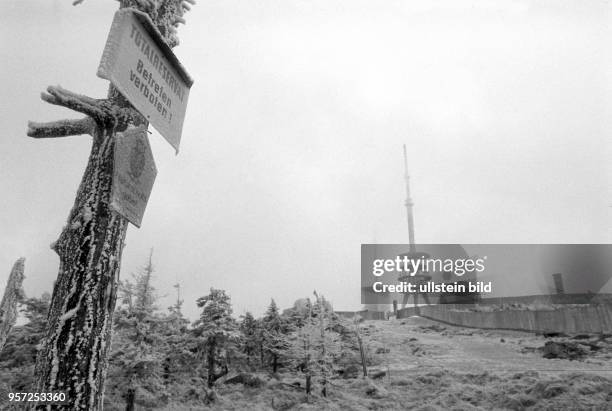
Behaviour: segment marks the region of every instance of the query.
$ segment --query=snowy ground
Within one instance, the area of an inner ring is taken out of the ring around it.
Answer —
[[[398,362],[391,361],[391,373],[406,373],[415,368],[441,369],[474,373],[486,371],[500,373],[537,371],[543,374],[549,373],[553,375],[563,372],[574,372],[579,371],[612,377],[612,352],[606,351],[592,354],[583,361],[574,361],[559,359],[547,359],[534,349],[543,346],[544,342],[551,339],[533,334],[513,331],[481,330],[449,326],[417,317],[402,320],[396,320],[375,325],[381,332],[381,338],[388,341],[395,349],[389,355]],[[568,340],[568,338],[559,337],[551,340]],[[419,340],[411,343],[409,336]],[[425,351],[427,355],[420,355],[419,350]],[[406,361],[412,355],[412,361]]]
[[[376,379],[333,379],[327,399],[317,393],[306,403],[303,388],[292,385],[300,382],[299,374],[283,373],[276,378],[260,375],[266,381],[263,387],[255,388],[232,385],[221,385],[218,390],[219,398],[213,409],[242,410],[294,409],[389,410],[413,409],[420,410],[493,410],[497,409],[596,410],[612,410],[612,339],[602,340],[597,336],[575,340],[570,337],[557,337],[556,341],[600,341],[603,348],[589,353],[580,361],[543,358],[540,348],[550,339],[532,334],[519,332],[478,330],[453,327],[414,317],[407,319],[363,323],[364,337],[373,352],[379,351],[373,360],[375,365],[370,367],[370,376],[377,371],[388,371],[386,376]]]

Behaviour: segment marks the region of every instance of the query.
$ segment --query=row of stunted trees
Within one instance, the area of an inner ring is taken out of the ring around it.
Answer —
[[[336,373],[335,367],[343,355],[351,357],[348,361],[362,361],[364,377],[367,373],[361,337],[348,325],[340,321],[324,298],[316,294],[314,302],[307,298],[305,307],[291,309],[282,315],[273,299],[263,316],[257,319],[249,312],[242,316],[239,323],[232,317],[232,310],[229,297],[223,290],[211,289],[210,294],[197,300],[202,310],[200,317],[194,324],[193,332],[196,337],[199,356],[206,365],[208,389],[214,388],[217,380],[228,373],[233,363],[235,371],[247,369],[254,371],[266,371],[274,374],[281,370],[301,372],[305,380],[305,392],[307,396],[311,394],[313,385],[313,377],[317,378],[321,394],[326,397],[330,380]],[[362,348],[360,357],[352,354]]]
[[[240,326],[242,338],[240,345],[241,351],[246,357],[247,364],[257,365],[257,357],[259,366],[275,373],[282,368],[301,372],[305,380],[305,392],[307,396],[311,394],[313,385],[313,377],[318,377],[322,395],[327,396],[329,379],[336,373],[335,366],[340,360],[342,356],[352,353],[357,346],[363,348],[362,344],[357,342],[356,336],[333,312],[329,303],[315,292],[315,300],[305,299],[305,305],[296,307],[281,315],[276,304],[273,300],[262,318],[256,320],[248,311],[242,318]],[[363,361],[364,377],[366,374],[365,356],[362,351],[361,360]]]
[[[234,316],[230,297],[224,290],[212,288],[208,294],[197,299],[196,304],[201,310],[199,318],[190,327],[180,311],[181,301],[169,308],[169,314],[161,315],[156,305],[157,297],[152,282],[153,265],[150,259],[143,269],[129,281],[122,281],[120,288],[121,304],[115,321],[118,337],[111,361],[121,373],[115,376],[124,388],[128,411],[135,408],[137,387],[145,387],[156,379],[173,378],[172,373],[186,373],[190,375],[200,375],[205,384],[201,389],[208,401],[214,401],[217,381],[232,371],[241,372],[248,370],[275,373],[281,369],[290,370],[300,370],[306,378],[306,395],[310,394],[312,376],[320,376],[321,392],[326,396],[328,379],[333,372],[334,358],[340,355],[342,343],[339,333],[332,328],[338,324],[329,306],[322,297],[317,297],[315,304],[308,302],[307,309],[300,312],[291,309],[288,315],[282,315],[273,299],[264,315],[257,320],[249,311],[238,322]]]
[[[338,376],[338,370],[359,363],[358,342],[355,338],[355,329],[346,321],[339,321],[323,297],[319,296],[281,314],[273,299],[263,316],[256,318],[248,312],[238,320],[232,314],[231,300],[225,291],[211,288],[210,292],[196,301],[201,310],[199,318],[191,325],[181,312],[182,302],[178,296],[175,304],[165,310],[159,310],[157,291],[153,285],[154,269],[151,256],[148,261],[133,277],[121,281],[118,294],[118,307],[113,320],[113,345],[110,353],[107,384],[107,404],[126,403],[125,410],[134,410],[138,406],[148,406],[154,397],[156,403],[171,406],[183,400],[176,397],[176,387],[191,386],[191,392],[208,402],[215,401],[217,384],[228,377],[244,376],[247,386],[261,373],[275,374],[279,372],[302,375],[305,381],[303,388],[307,400],[316,386],[324,397],[331,386],[329,380]],[[10,336],[5,350],[0,353],[0,367],[16,367],[13,376],[0,373],[0,391],[3,381],[9,381],[10,390],[26,390],[30,388],[32,372],[28,370],[43,334],[49,298],[22,300],[22,306],[29,323],[18,327]],[[365,374],[365,359],[361,356],[364,367]]]
[[[208,402],[216,399],[215,389],[217,381],[231,372],[260,371],[275,373],[280,370],[302,372],[306,380],[305,392],[309,396],[312,386],[312,377],[318,377],[322,395],[327,395],[328,380],[334,374],[334,364],[347,346],[345,338],[354,346],[354,333],[347,326],[342,326],[323,297],[316,296],[314,304],[309,301],[305,310],[292,310],[282,315],[273,299],[264,315],[257,320],[249,311],[238,321],[234,318],[230,297],[224,290],[211,288],[209,293],[195,301],[201,310],[199,318],[190,327],[180,312],[181,301],[177,301],[178,313],[175,306],[169,308],[170,315],[160,316],[155,305],[155,290],[151,283],[152,265],[150,261],[132,282],[124,281],[121,286],[121,305],[116,322],[121,337],[118,342],[116,354],[112,359],[124,373],[121,379],[127,387],[126,400],[131,405],[126,409],[133,409],[136,386],[145,384],[145,380],[166,375],[172,372],[186,372],[192,375],[200,375],[206,386],[201,388]],[[344,329],[344,336],[337,328]]]

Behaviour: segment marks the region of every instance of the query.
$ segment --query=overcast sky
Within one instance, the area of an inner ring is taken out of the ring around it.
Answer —
[[[179,155],[154,130],[151,141],[159,173],[140,229],[129,226],[120,275],[125,277],[145,264],[150,248],[154,247],[155,285],[165,297],[161,307],[169,305],[177,281],[183,285],[186,314],[196,319],[195,300],[214,286],[230,292],[237,315],[249,309],[259,316],[273,297],[283,308],[317,288],[340,309],[359,309],[360,243],[407,243],[404,202],[402,144],[407,144],[415,211],[417,242],[428,243],[612,243],[612,206],[610,155],[612,73],[610,1],[390,0],[199,0],[180,30],[181,45],[174,50],[195,81],[190,96]],[[94,97],[104,97],[109,83],[95,76],[117,1],[89,0],[74,8],[69,0],[4,0],[0,2],[0,118],[3,128],[0,140],[0,286],[2,290],[12,264],[19,256],[26,256],[26,294],[37,295],[49,290],[57,275],[58,258],[48,245],[57,239],[74,200],[92,142],[88,136],[36,141],[25,136],[27,120],[48,121],[81,115],[42,102],[38,94],[51,84]]]

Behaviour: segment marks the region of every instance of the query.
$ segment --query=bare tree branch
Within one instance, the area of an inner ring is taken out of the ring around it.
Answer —
[[[44,123],[28,122],[27,136],[35,138],[53,138],[87,134],[92,136],[95,127],[95,123],[93,119],[89,117],[86,117],[82,119],[70,119]]]
[[[104,112],[98,100],[85,96],[74,93],[59,86],[49,86],[47,89],[47,93],[41,93],[41,99],[48,103],[65,107],[85,114],[91,117],[102,124],[107,118],[107,113]]]
[[[68,108],[85,114],[104,128],[122,131],[130,124],[138,126],[146,123],[146,119],[132,107],[122,107],[106,99],[96,99],[75,93],[58,86],[49,86],[46,93],[41,93],[41,98],[48,103]],[[93,136],[93,121],[85,119],[80,120],[64,120],[48,123],[29,123],[28,135],[32,137],[44,138],[49,137],[60,137],[87,133]]]

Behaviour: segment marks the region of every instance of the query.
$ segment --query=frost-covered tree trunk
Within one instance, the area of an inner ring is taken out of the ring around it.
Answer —
[[[120,263],[127,226],[127,220],[109,209],[112,180],[114,141],[114,129],[108,124],[97,124],[93,133],[93,143],[87,167],[79,188],[75,202],[67,222],[58,240],[52,246],[60,258],[60,265],[52,296],[46,333],[36,364],[36,392],[64,392],[68,400],[67,409],[101,409],[107,363],[106,358],[110,345],[113,313],[115,305]],[[118,94],[111,92],[116,95],[108,100],[114,104],[122,104]]]
[[[321,304],[321,309],[319,313],[319,322],[321,342],[321,356],[323,362],[326,358],[326,345],[325,336],[324,313],[324,309]],[[321,392],[324,397],[328,396],[327,395],[327,378],[326,371],[325,367],[322,367],[322,388]]]
[[[310,361],[311,363],[311,341],[310,334],[307,332],[306,353],[307,351],[305,363],[306,375],[306,388],[307,400],[311,392],[312,377],[311,366]],[[308,310],[309,308],[308,317],[308,323],[312,322],[312,304],[310,303],[310,299],[308,299]]]
[[[135,389],[133,388],[129,388],[127,392],[126,399],[126,411],[134,411],[135,409]]]
[[[59,105],[84,113],[88,116],[81,120],[64,120],[45,124],[29,123],[28,135],[37,138],[62,137],[80,134],[92,134],[93,142],[86,170],[80,184],[74,204],[60,237],[52,246],[60,258],[59,272],[54,288],[47,320],[47,328],[36,363],[36,392],[62,392],[66,394],[66,404],[43,407],[55,409],[102,409],[104,384],[111,338],[113,313],[115,306],[120,264],[128,221],[109,208],[113,167],[113,156],[116,133],[129,127],[148,124],[144,119],[112,85],[107,99],[101,100],[75,94],[59,87],[49,87],[42,97],[48,103]],[[184,10],[190,8],[181,0],[120,0],[120,7],[134,7],[149,14],[170,48],[178,44],[175,28],[181,21]]]
[[[207,355],[207,371],[208,373],[207,378],[207,382],[208,388],[212,388],[216,380],[215,377],[215,361],[216,341],[215,337],[211,337],[213,338],[209,339]]]
[[[23,292],[22,285],[24,277],[24,266],[25,258],[20,258],[15,263],[9,276],[2,300],[0,303],[0,350],[1,352],[9,333],[16,321],[17,317],[17,305],[23,297]]]

